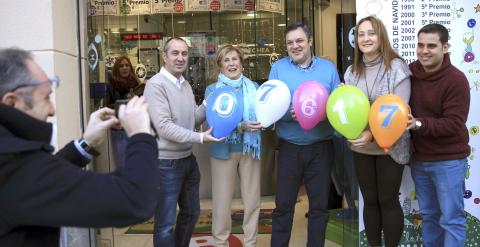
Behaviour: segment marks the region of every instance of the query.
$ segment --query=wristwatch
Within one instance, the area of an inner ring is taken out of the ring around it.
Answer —
[[[420,120],[416,120],[415,122],[415,126],[414,130],[417,130],[421,128],[422,126],[422,122]]]
[[[93,156],[98,156],[100,153],[92,147],[88,145],[88,144],[82,137],[78,142],[80,146],[84,151]]]

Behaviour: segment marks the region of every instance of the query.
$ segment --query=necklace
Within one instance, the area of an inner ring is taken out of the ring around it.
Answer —
[[[363,73],[363,76],[365,80],[365,86],[367,95],[370,103],[373,101],[372,97],[375,87],[376,84],[378,80],[379,75],[382,70],[383,60],[381,56],[381,54],[380,53],[377,57],[370,61],[365,61],[365,57],[363,57],[363,62],[365,66],[365,69]],[[372,67],[376,65],[379,65],[375,78],[373,82],[373,85],[369,89],[369,84],[367,79],[366,77],[367,71],[366,71],[368,67]],[[357,77],[357,81],[355,85],[356,86],[358,87],[358,83],[360,82],[360,77]]]
[[[367,95],[370,102],[372,102],[372,95],[374,91],[375,86],[377,82],[378,76],[380,72],[382,65],[382,63],[380,63],[379,68],[378,67],[377,72],[375,78],[373,82],[373,84],[369,90],[369,86],[368,81],[366,77],[366,73],[365,71],[364,76],[366,87]]]

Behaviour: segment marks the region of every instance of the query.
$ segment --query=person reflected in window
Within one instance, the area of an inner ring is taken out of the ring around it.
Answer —
[[[230,86],[240,91],[243,97],[243,117],[237,128],[223,141],[218,143],[211,143],[211,152],[212,194],[212,233],[216,246],[228,246],[228,241],[231,231],[231,205],[236,178],[240,177],[241,195],[245,210],[243,219],[244,247],[255,247],[260,209],[260,184],[261,164],[260,159],[261,149],[261,125],[256,119],[254,108],[255,95],[259,85],[243,75],[243,53],[237,48],[231,45],[226,45],[219,50],[217,57],[217,64],[220,69],[217,82],[208,86],[205,92],[205,99],[218,88],[225,86]]]
[[[368,126],[356,140],[349,140],[353,154],[357,177],[364,201],[363,217],[367,239],[370,246],[383,246],[381,241],[383,232],[385,246],[398,246],[403,233],[404,217],[398,196],[405,164],[409,163],[410,155],[410,135],[407,130],[392,147],[388,153],[378,146],[373,137],[372,133]],[[391,47],[385,25],[379,20],[371,15],[360,20],[356,25],[354,63],[347,70],[344,76],[346,84],[353,85],[363,91],[371,103],[381,96],[387,94],[395,94],[399,96],[408,104],[410,96],[410,77],[411,73],[406,63]]]

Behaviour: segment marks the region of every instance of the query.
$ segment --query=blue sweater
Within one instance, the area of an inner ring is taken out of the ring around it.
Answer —
[[[228,160],[230,157],[229,153],[238,152],[243,152],[243,144],[242,142],[234,144],[230,143],[227,143],[224,141],[220,142],[211,142],[210,145],[210,155],[215,158],[224,160]],[[217,83],[213,83],[206,88],[205,93],[205,98],[206,98],[212,93],[215,91]],[[258,90],[258,85],[254,81],[255,85]],[[240,93],[243,97],[243,94],[241,90],[240,89]],[[232,130],[235,131],[237,130]]]
[[[295,91],[303,82],[313,80],[321,83],[327,90],[330,93],[337,87],[340,81],[338,73],[334,64],[328,60],[318,57],[312,57],[316,60],[308,72],[301,70],[297,65],[293,64],[289,57],[281,59],[273,64],[270,72],[269,79],[277,79],[283,81],[287,85],[290,90],[292,98]],[[291,118],[290,110],[288,110],[284,116],[276,123],[276,127],[277,135],[282,139],[294,144],[301,145],[307,145],[324,140],[331,139],[334,131],[327,119],[321,122],[315,127],[309,131],[306,131],[302,129],[299,123]]]

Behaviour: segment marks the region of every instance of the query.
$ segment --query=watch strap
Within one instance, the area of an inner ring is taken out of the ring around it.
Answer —
[[[100,153],[92,147],[88,145],[88,143],[82,138],[78,141],[80,145],[80,146],[84,151],[93,156],[98,156]]]

